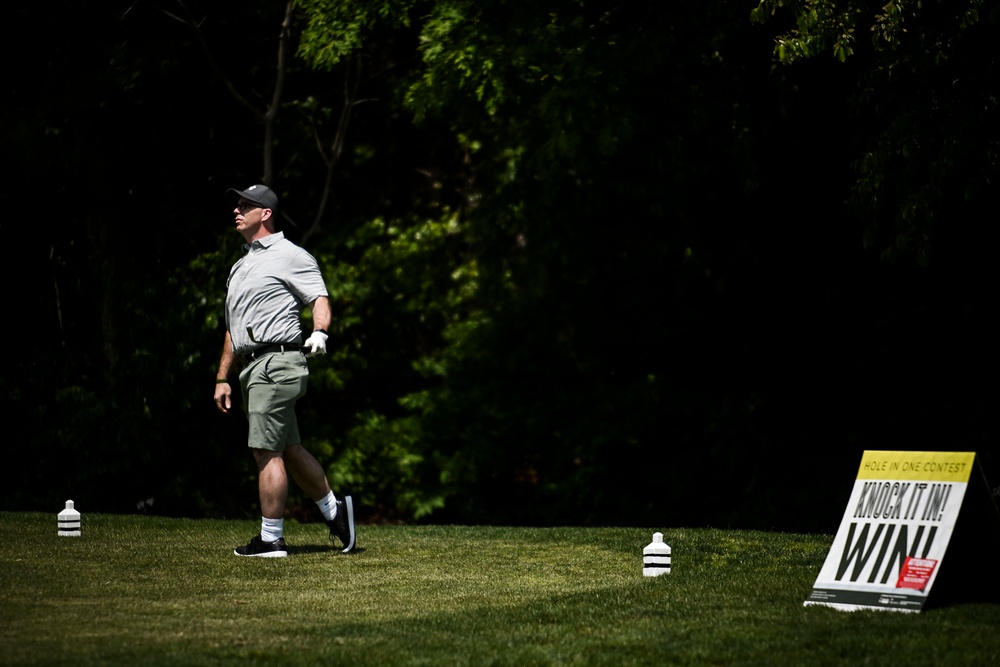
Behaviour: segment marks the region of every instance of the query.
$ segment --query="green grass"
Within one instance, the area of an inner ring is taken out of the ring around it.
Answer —
[[[83,538],[57,537],[55,514],[0,513],[0,665],[643,665],[991,665],[1000,662],[1000,605],[959,605],[910,614],[841,611],[803,606],[833,536],[702,529],[428,527],[360,526],[359,553],[345,556],[328,547],[322,525],[286,522],[289,559],[237,559],[231,551],[257,531],[256,523],[83,514]],[[673,573],[655,578],[642,577],[642,550],[657,529],[673,549]]]

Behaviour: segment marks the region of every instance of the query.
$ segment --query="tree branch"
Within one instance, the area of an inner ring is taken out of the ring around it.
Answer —
[[[264,114],[252,103],[240,94],[233,84],[231,79],[223,73],[213,56],[204,38],[201,28],[201,23],[196,21],[183,0],[175,0],[182,10],[183,18],[174,15],[163,9],[159,10],[169,17],[188,25],[193,31],[206,57],[213,72],[222,82],[225,87],[238,103],[247,109],[259,120],[263,120]]]
[[[267,110],[263,115],[264,133],[263,160],[263,180],[266,185],[271,186],[274,180],[274,160],[273,156],[275,123],[281,103],[286,74],[286,61],[293,7],[293,0],[287,0],[285,16],[282,22],[277,57],[275,84],[272,99]]]
[[[343,87],[344,100],[336,131],[330,149],[329,157],[322,151],[322,146],[318,146],[320,153],[327,165],[327,169],[319,204],[312,223],[303,236],[303,243],[321,227],[321,222],[329,199],[336,166],[342,154],[352,110],[357,105],[357,93],[360,86],[361,76],[361,55],[357,54],[353,62],[345,68]],[[352,78],[352,70],[355,70]]]

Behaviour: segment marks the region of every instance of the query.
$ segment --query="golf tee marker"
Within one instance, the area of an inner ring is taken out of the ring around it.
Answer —
[[[74,501],[67,499],[65,507],[58,515],[58,536],[65,536],[76,537],[81,536],[81,515],[74,507]]]
[[[670,546],[663,542],[663,535],[659,531],[653,534],[651,543],[644,548],[643,553],[643,576],[658,576],[664,574],[669,574],[671,569],[671,550]]]

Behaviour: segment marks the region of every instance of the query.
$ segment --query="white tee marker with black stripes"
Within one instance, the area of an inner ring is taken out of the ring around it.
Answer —
[[[74,507],[74,501],[67,499],[65,509],[58,514],[58,536],[70,536],[74,537],[81,536],[81,515]]]
[[[663,537],[662,533],[657,532],[653,534],[653,541],[643,549],[643,576],[658,576],[664,574],[669,574],[671,570],[671,547],[663,542]]]

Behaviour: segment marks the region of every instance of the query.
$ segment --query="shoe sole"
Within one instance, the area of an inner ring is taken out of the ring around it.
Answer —
[[[344,508],[347,512],[347,525],[349,533],[349,543],[342,549],[342,553],[348,553],[354,549],[356,538],[353,504],[352,497],[348,495],[344,499]]]
[[[241,557],[257,557],[270,558],[287,557],[287,551],[274,551],[262,553],[254,554],[242,554],[235,550],[234,549],[234,554]]]

